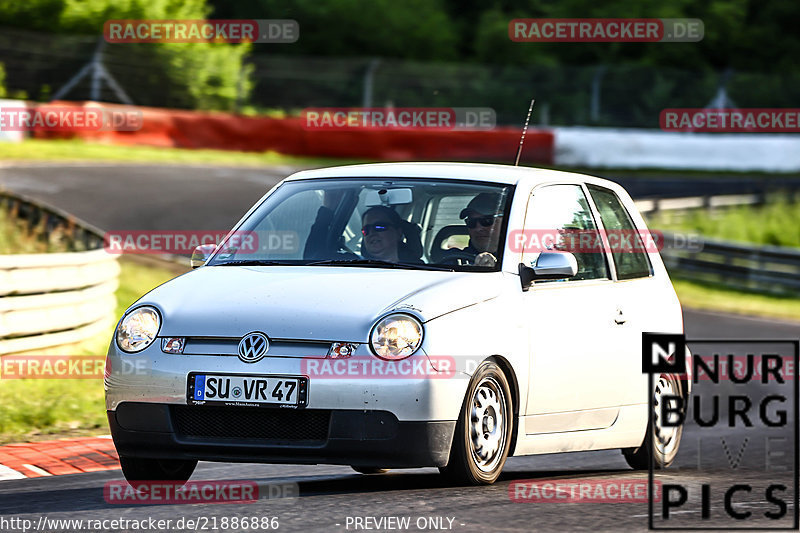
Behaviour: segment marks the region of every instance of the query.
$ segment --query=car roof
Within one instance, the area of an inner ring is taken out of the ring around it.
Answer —
[[[553,182],[570,183],[592,183],[614,189],[620,188],[613,181],[577,173],[531,167],[522,167],[506,165],[474,163],[434,162],[404,162],[402,163],[378,163],[340,166],[301,171],[289,176],[285,180],[296,180],[330,178],[363,177],[419,177],[484,181],[515,185],[523,184],[530,187],[543,183]]]

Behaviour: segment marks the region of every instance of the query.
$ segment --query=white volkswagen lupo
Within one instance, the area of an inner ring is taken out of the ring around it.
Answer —
[[[650,394],[642,367],[642,332],[683,333],[681,308],[659,255],[648,248],[646,228],[630,197],[620,186],[602,179],[558,171],[483,164],[406,163],[348,166],[300,172],[283,180],[253,206],[219,247],[199,247],[192,264],[200,267],[149,292],[125,312],[111,341],[105,385],[108,420],[127,480],[188,480],[198,460],[349,465],[366,474],[393,468],[434,466],[460,482],[480,484],[495,482],[508,456],[620,448],[631,467],[646,468],[652,456],[657,467],[669,466],[677,452],[682,428],[660,425],[658,412],[648,428],[648,394],[689,396],[689,382],[676,375],[661,375]],[[634,246],[614,248],[610,232],[616,232]],[[600,248],[585,245],[594,235],[604,243]]]

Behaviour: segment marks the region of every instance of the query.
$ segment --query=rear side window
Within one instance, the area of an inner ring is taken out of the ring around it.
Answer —
[[[635,244],[632,249],[626,247],[612,246],[612,254],[616,269],[618,279],[631,279],[651,276],[652,271],[650,262],[638,231],[628,213],[614,192],[608,189],[589,185],[588,188],[597,208],[606,231],[610,233],[619,231],[619,234],[629,236]]]

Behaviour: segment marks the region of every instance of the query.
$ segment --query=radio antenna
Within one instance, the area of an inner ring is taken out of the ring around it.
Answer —
[[[524,126],[522,134],[517,152],[515,161],[514,166],[518,166],[519,161],[521,154],[525,137],[527,130],[529,121],[532,111],[534,105],[535,99],[532,99],[530,105]]]

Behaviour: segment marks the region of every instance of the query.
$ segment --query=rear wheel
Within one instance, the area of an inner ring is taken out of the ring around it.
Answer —
[[[148,481],[173,482],[183,485],[188,481],[196,467],[198,460],[170,460],[120,456],[120,463],[124,476],[130,485],[136,488]]]
[[[455,482],[476,485],[491,484],[498,478],[509,453],[513,423],[513,412],[510,389],[507,379],[501,369],[494,362],[486,361],[479,366],[470,383],[457,423],[448,465],[439,469],[442,473]]]
[[[683,429],[683,424],[676,426],[665,426],[661,417],[661,406],[666,400],[666,396],[677,396],[682,397],[682,386],[680,380],[674,374],[662,374],[656,379],[654,394],[654,402],[653,423],[649,425],[643,442],[638,448],[625,449],[621,450],[626,460],[631,467],[638,470],[648,469],[650,462],[649,452],[652,442],[654,468],[661,469],[669,467],[677,456]]]
[[[359,473],[367,475],[387,473],[390,469],[385,468],[373,467],[351,466],[352,469]]]

